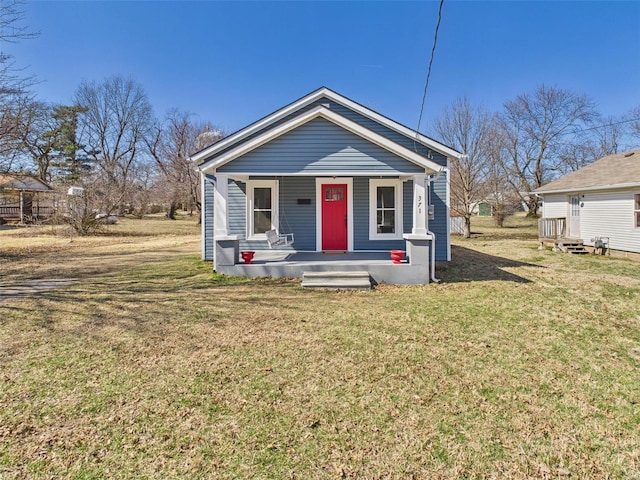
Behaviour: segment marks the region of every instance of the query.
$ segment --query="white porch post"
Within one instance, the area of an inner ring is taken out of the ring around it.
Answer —
[[[413,218],[412,235],[427,235],[428,231],[427,217],[428,199],[426,185],[427,175],[423,174],[413,176]]]
[[[216,174],[216,181],[214,187],[214,239],[217,237],[224,237],[228,236],[228,176],[226,175]]]
[[[20,189],[19,196],[19,205],[20,223],[24,225],[24,192]]]

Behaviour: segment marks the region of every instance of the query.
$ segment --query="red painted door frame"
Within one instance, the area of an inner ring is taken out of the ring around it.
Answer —
[[[348,229],[347,206],[348,187],[347,184],[331,184],[321,184],[322,220],[321,218],[322,232],[322,250],[335,251],[346,251],[348,248]]]

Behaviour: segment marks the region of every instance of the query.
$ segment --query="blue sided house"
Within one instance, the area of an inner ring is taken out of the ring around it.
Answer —
[[[322,87],[193,155],[201,176],[202,200],[202,259],[213,261],[215,270],[222,274],[248,276],[298,277],[324,272],[349,272],[366,275],[375,283],[424,284],[434,278],[434,262],[450,260],[448,163],[450,159],[460,157],[460,153],[329,89]],[[401,263],[393,263],[389,253],[393,250],[403,251]]]

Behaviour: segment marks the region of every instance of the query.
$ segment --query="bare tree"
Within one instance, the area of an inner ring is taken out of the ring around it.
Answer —
[[[499,116],[501,154],[499,158],[506,172],[512,188],[528,206],[528,215],[537,216],[538,203],[536,197],[530,193],[565,170],[561,153],[566,144],[575,138],[571,136],[590,122],[596,115],[593,104],[587,96],[573,93],[569,91],[542,85],[532,93],[519,95],[513,100],[505,103],[503,112]]]
[[[0,95],[0,172],[7,172],[13,170],[18,170],[26,168],[26,161],[23,150],[21,148],[23,133],[24,120],[30,116],[32,101],[27,95],[13,96],[9,97]]]
[[[521,199],[519,195],[514,191],[508,179],[508,172],[506,172],[501,161],[501,153],[499,136],[499,131],[494,128],[491,130],[489,144],[490,160],[487,166],[486,174],[482,188],[483,192],[482,198],[491,208],[492,216],[495,226],[500,228],[504,227],[504,222],[507,217],[514,214],[520,209]]]
[[[626,116],[630,122],[629,133],[635,143],[636,147],[640,144],[640,104],[631,110]]]
[[[167,218],[174,219],[176,210],[179,204],[195,209],[199,212],[201,207],[199,177],[194,166],[189,159],[189,155],[195,151],[206,147],[225,137],[220,129],[212,129],[207,125],[198,125],[192,122],[190,114],[176,110],[171,110],[167,115],[163,124],[154,126],[154,134],[147,139],[147,147],[155,161],[162,175],[161,181],[166,195],[165,199],[167,203]]]
[[[464,218],[464,237],[469,238],[471,234],[471,219],[475,205],[482,199],[482,191],[487,171],[489,159],[489,137],[491,126],[491,116],[484,108],[472,105],[468,98],[464,97],[456,100],[451,107],[447,108],[436,120],[435,129],[440,139],[445,143],[463,153],[462,158],[453,160],[450,167],[451,195],[452,208],[461,213]]]
[[[24,113],[23,109],[29,100],[28,89],[34,82],[34,77],[22,75],[24,70],[17,66],[13,56],[3,51],[0,55],[0,171],[8,171],[20,164],[20,153],[17,147],[20,141],[21,133],[19,126]],[[11,43],[36,37],[37,33],[31,32],[22,23],[24,19],[23,2],[18,0],[5,0],[0,3],[0,41]]]
[[[45,182],[51,181],[50,170],[56,156],[55,120],[53,116],[53,107],[43,102],[32,100],[26,97],[22,97],[19,102],[21,104],[20,115],[15,119],[19,141],[16,148],[22,151],[33,162],[37,176]]]
[[[25,2],[18,0],[3,0],[0,4],[0,41],[4,42],[13,43],[22,40],[35,38],[38,34],[30,31],[27,27],[22,24],[25,17],[23,9]],[[9,96],[20,95],[24,94],[34,81],[33,76],[26,76],[22,75],[23,69],[17,66],[13,55],[4,52],[0,52],[0,97]]]
[[[127,198],[133,194],[136,164],[145,160],[145,138],[149,135],[153,120],[152,107],[142,86],[131,79],[120,76],[115,76],[106,79],[100,83],[92,82],[82,82],[75,95],[75,103],[87,109],[79,118],[80,142],[86,146],[86,152],[93,160],[96,175],[95,188],[99,189],[103,208],[107,214],[116,211],[123,215]]]

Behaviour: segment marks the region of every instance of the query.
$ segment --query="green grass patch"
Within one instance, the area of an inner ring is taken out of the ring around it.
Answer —
[[[576,257],[537,249],[534,225],[524,218],[500,231],[487,224],[473,224],[474,239],[454,239],[453,262],[437,267],[443,283],[409,287],[381,285],[371,292],[303,291],[298,281],[225,277],[211,272],[210,264],[198,260],[198,226],[185,220],[186,230],[145,235],[146,220],[125,225],[132,235],[97,237],[85,242],[58,244],[48,235],[31,237],[32,252],[13,247],[15,256],[0,256],[5,282],[62,276],[74,279],[69,286],[0,300],[0,478],[637,478],[640,467],[638,435],[640,428],[640,262],[602,257]]]

